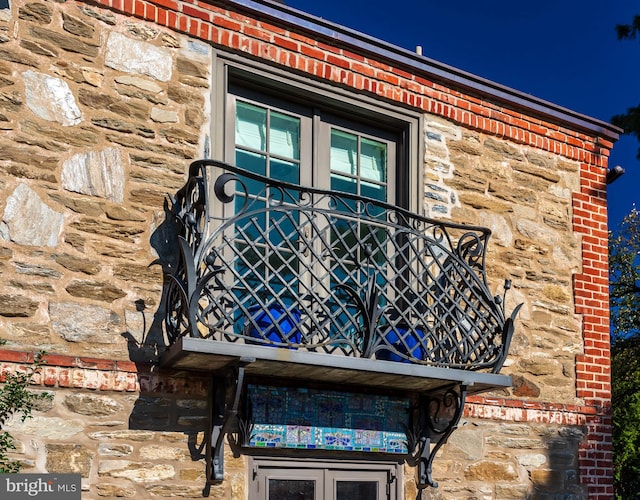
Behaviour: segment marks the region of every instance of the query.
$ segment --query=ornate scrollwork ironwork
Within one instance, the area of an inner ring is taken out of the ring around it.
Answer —
[[[486,280],[485,257],[490,231],[485,228],[448,223],[425,218],[400,208],[353,195],[297,186],[265,177],[210,159],[192,163],[188,183],[171,199],[179,231],[181,262],[168,279],[166,328],[170,344],[183,335],[207,339],[313,351],[472,370],[499,371],[505,359],[519,305],[508,319],[505,314],[503,301],[491,294]]]
[[[410,465],[416,467],[416,484],[418,489],[423,489],[429,487],[437,487],[438,483],[432,479],[432,467],[433,461],[439,449],[444,445],[451,434],[457,427],[463,412],[466,395],[466,386],[462,385],[455,388],[450,388],[442,392],[421,397],[418,405],[414,410],[412,427],[407,433],[408,440],[407,445],[411,452],[410,457],[407,461]]]

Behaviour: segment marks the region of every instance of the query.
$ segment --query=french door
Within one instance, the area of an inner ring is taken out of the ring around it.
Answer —
[[[251,487],[250,500],[394,500],[398,498],[397,484],[398,468],[397,464],[355,464],[307,462],[287,462],[267,460],[253,460],[253,479]]]

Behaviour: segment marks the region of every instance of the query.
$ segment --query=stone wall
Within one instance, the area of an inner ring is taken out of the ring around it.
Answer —
[[[493,290],[499,290],[501,281],[511,279],[515,287],[507,293],[507,310],[512,310],[516,304],[523,303],[505,371],[514,374],[513,396],[577,404],[576,389],[575,356],[583,350],[580,318],[574,314],[572,276],[581,270],[580,240],[573,230],[571,217],[572,209],[571,193],[579,189],[579,163],[529,147],[498,140],[488,135],[466,130],[449,122],[429,117],[426,121],[426,165],[425,202],[431,215],[449,214],[456,220],[491,228],[490,257],[487,267]]]
[[[0,325],[8,346],[124,360],[136,355],[153,356],[160,331],[155,315],[161,300],[162,262],[173,249],[169,248],[163,205],[167,194],[174,193],[184,182],[187,162],[202,155],[207,134],[211,55],[211,47],[178,34],[84,4],[36,2],[13,3],[13,16],[4,27],[5,38],[0,47],[2,150],[0,185],[2,192],[0,234],[3,281],[0,287]]]
[[[141,370],[130,362],[112,362],[50,355],[47,366],[36,379],[41,388],[53,394],[53,399],[39,405],[32,418],[23,422],[13,420],[7,428],[18,441],[18,448],[13,455],[24,463],[23,471],[78,473],[82,476],[82,499],[172,497],[201,498],[206,485],[204,437],[207,427],[209,381],[205,378],[184,375],[168,377]],[[227,480],[210,491],[210,499],[244,498],[246,487],[246,458],[234,458],[227,447],[225,459]],[[2,373],[18,368],[19,356],[5,354],[0,369]]]
[[[514,283],[507,296],[507,311],[524,302],[504,372],[513,375],[514,387],[501,393],[471,397],[459,429],[436,458],[434,476],[441,488],[425,492],[423,498],[611,497],[611,483],[606,256],[606,201],[604,180],[609,140],[455,88],[312,33],[210,3],[103,0],[102,4],[17,0],[0,17],[0,131],[0,337],[9,342],[0,355],[0,374],[30,363],[28,352],[43,349],[50,353],[38,385],[56,394],[51,406],[39,408],[33,421],[11,427],[21,443],[17,454],[32,471],[81,472],[85,498],[201,497],[205,475],[202,448],[207,380],[178,373],[159,373],[153,364],[165,345],[161,327],[163,266],[170,266],[176,250],[165,212],[166,197],[183,185],[189,161],[210,151],[213,55],[216,50],[231,51],[424,113],[424,207],[429,215],[492,228],[487,267],[496,294],[506,278]],[[210,489],[213,498],[246,498],[246,459],[228,457],[226,482]],[[416,498],[411,470],[406,470],[406,498]]]

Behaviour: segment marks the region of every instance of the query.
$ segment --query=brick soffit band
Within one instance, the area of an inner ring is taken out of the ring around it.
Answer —
[[[34,379],[32,385],[53,388],[79,388],[118,392],[155,391],[160,387],[166,388],[175,387],[175,383],[166,383],[167,380],[188,378],[196,386],[204,388],[206,376],[186,376],[185,372],[158,370],[155,365],[121,360],[113,360],[53,354],[46,354],[41,374]],[[527,421],[532,418],[557,423],[561,421],[567,424],[579,425],[582,421],[579,415],[594,416],[602,413],[601,406],[563,404],[478,395],[468,397],[464,413],[468,417],[488,418],[502,420]],[[4,381],[4,376],[9,373],[22,370],[34,362],[34,352],[0,349],[0,383]],[[63,380],[69,376],[60,371],[68,369],[108,373],[114,376],[96,377],[76,377],[76,381]],[[549,414],[546,418],[534,415]],[[137,378],[136,383],[131,377]]]
[[[358,50],[370,53],[394,63],[404,65],[427,75],[432,78],[451,83],[467,90],[482,94],[488,94],[499,100],[517,107],[526,109],[536,114],[555,119],[577,128],[611,140],[615,142],[623,131],[610,123],[582,114],[558,105],[434,60],[357,31],[306,13],[273,0],[226,0],[228,4],[262,17],[266,17],[273,21],[292,25],[302,30],[325,37],[337,43],[348,45]]]

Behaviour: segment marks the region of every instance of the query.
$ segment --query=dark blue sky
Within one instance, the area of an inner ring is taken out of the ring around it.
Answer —
[[[614,115],[640,103],[640,41],[617,41],[614,25],[630,22],[634,14],[640,14],[640,2],[617,0],[606,2],[590,0],[539,0],[531,2],[518,2],[502,0],[453,0],[399,0],[395,2],[375,0],[285,0],[287,5],[348,27],[410,50],[421,45],[425,56],[584,114],[607,121]],[[638,143],[633,137],[621,136],[610,157],[610,166],[621,165],[627,173],[608,188],[610,227],[614,227],[636,202],[640,205],[640,162],[636,158]]]

